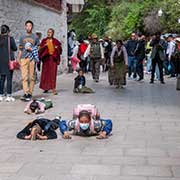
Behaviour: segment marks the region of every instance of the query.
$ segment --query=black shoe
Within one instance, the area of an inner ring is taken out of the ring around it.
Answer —
[[[144,79],[143,78],[140,78],[136,81],[140,81]]]
[[[20,100],[25,101],[25,100],[27,96],[27,94],[24,94],[20,99]]]
[[[97,79],[94,81],[97,83],[100,81]]]
[[[150,84],[153,84],[155,82],[152,80],[151,79]]]
[[[48,93],[49,91],[48,90],[44,90],[43,94],[44,93]]]
[[[161,81],[161,84],[165,84],[165,82],[163,81]]]
[[[31,101],[32,97],[32,96],[33,95],[30,94],[26,95],[25,101],[28,101],[26,102]]]

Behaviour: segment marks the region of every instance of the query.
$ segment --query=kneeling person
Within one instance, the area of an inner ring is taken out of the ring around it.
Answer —
[[[43,118],[40,118],[35,120],[31,122],[22,130],[17,134],[17,138],[19,139],[30,140],[34,140],[38,139],[41,140],[56,139],[57,137],[57,135],[55,131],[58,127],[59,125],[60,119],[61,118],[57,117],[55,119],[51,121],[51,120]]]
[[[90,88],[86,87],[86,79],[84,75],[84,73],[82,69],[81,68],[78,72],[78,76],[75,78],[74,87],[74,93],[94,93],[94,91]]]
[[[71,137],[69,133],[69,131],[73,131],[75,135],[86,136],[91,136],[98,135],[97,138],[98,139],[102,139],[107,138],[107,136],[111,133],[112,129],[112,121],[110,120],[99,119],[97,120],[92,119],[91,115],[88,111],[84,110],[80,112],[79,117],[75,120],[68,121],[62,120],[60,122],[60,131],[65,139],[71,139]]]

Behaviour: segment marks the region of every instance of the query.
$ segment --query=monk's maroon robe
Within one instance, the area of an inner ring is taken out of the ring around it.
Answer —
[[[56,89],[56,84],[57,72],[58,66],[60,63],[60,56],[62,53],[62,49],[61,44],[57,39],[53,38],[54,52],[51,56],[49,53],[49,50],[47,44],[46,46],[47,40],[49,38],[44,38],[46,39],[43,39],[40,45],[39,56],[40,60],[42,63],[42,71],[41,75],[40,88],[44,90],[49,90]]]

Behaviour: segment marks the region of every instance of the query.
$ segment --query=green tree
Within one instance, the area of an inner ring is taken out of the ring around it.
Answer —
[[[88,0],[88,3],[82,13],[74,17],[73,22],[70,26],[77,30],[78,34],[82,34],[87,35],[87,34],[96,33],[100,36],[104,36],[106,34],[111,36],[115,39],[120,38],[126,39],[134,31],[138,32],[139,31],[143,33],[153,33],[160,30],[164,32],[164,33],[168,32],[172,32],[179,31],[180,27],[178,20],[180,17],[180,0],[129,0],[101,0],[97,1],[93,0]],[[163,10],[163,14],[160,18],[158,15],[158,10],[161,8]]]
[[[109,16],[111,13],[109,6],[106,6],[106,4],[103,0],[97,1],[91,0],[85,8],[83,12],[75,16],[74,17],[70,26],[70,28],[72,28],[76,29],[78,35],[82,34],[85,36],[89,35],[90,34],[95,33],[99,36],[103,35],[107,30],[110,16]]]

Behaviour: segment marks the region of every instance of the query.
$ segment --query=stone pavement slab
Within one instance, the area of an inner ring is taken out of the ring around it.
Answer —
[[[166,84],[162,85],[157,81],[152,85],[149,84],[149,76],[142,82],[128,81],[128,86],[124,89],[116,89],[108,85],[107,78],[107,74],[102,74],[100,82],[97,84],[92,81],[90,75],[87,75],[87,85],[93,88],[97,92],[94,94],[73,94],[72,90],[73,84],[74,74],[63,74],[57,79],[59,95],[53,97],[51,93],[45,94],[36,86],[34,94],[36,98],[40,97],[51,98],[54,104],[53,108],[46,111],[42,116],[52,119],[57,115],[61,115],[65,119],[71,119],[73,107],[81,103],[91,103],[96,105],[101,113],[101,118],[111,118],[113,121],[113,129],[112,136],[102,141],[95,139],[95,137],[86,138],[74,136],[72,140],[64,140],[57,129],[58,139],[50,141],[23,141],[16,139],[16,134],[30,121],[36,117],[36,115],[27,115],[22,112],[26,104],[18,100],[13,103],[8,103],[4,102],[0,103],[0,180],[83,180],[105,180],[109,179],[118,180],[180,180],[180,92],[175,90],[175,79],[166,79]],[[22,95],[22,90],[14,94],[17,99]]]

